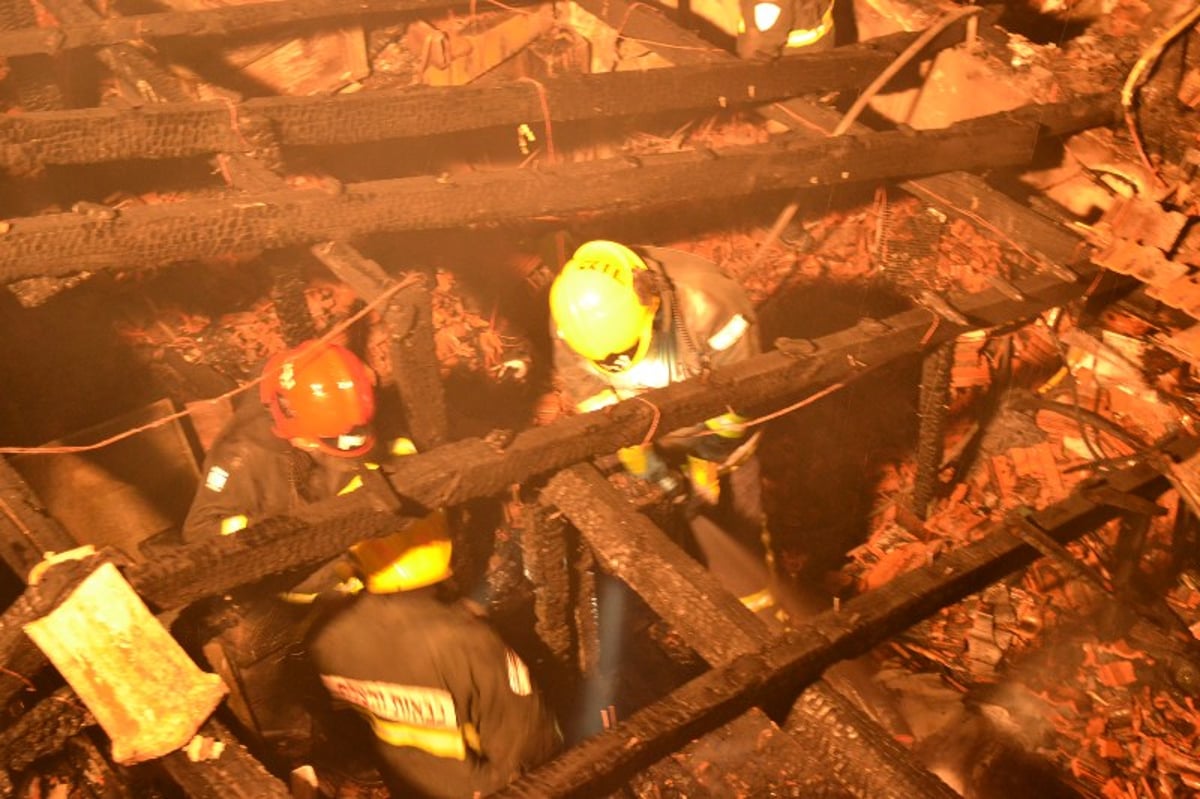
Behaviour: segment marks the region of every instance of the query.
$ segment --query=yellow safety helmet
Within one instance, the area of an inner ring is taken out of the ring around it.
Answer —
[[[553,283],[550,293],[550,310],[557,334],[570,348],[606,371],[619,372],[629,369],[644,357],[651,343],[654,319],[659,303],[657,297],[644,304],[635,286],[635,274],[648,268],[640,256],[624,245],[611,241],[593,240],[579,247]]]
[[[365,540],[352,546],[350,551],[354,564],[363,575],[366,589],[372,593],[393,593],[412,590],[432,585],[452,576],[451,562],[452,548],[445,512],[438,510],[412,523],[402,531],[385,537]]]

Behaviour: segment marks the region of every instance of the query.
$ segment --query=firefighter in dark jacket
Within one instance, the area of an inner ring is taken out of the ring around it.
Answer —
[[[375,408],[372,372],[352,352],[338,345],[309,342],[275,355],[263,368],[259,391],[260,403],[243,402],[229,425],[220,433],[206,457],[203,480],[183,525],[184,541],[190,542],[216,535],[230,535],[255,522],[352,490],[355,475],[376,443],[371,426]]]
[[[370,722],[390,792],[397,797],[469,797],[489,794],[553,755],[560,743],[557,725],[532,684],[525,664],[485,622],[463,604],[447,597],[444,581],[451,576],[451,544],[442,513],[434,513],[393,536],[361,542],[351,549],[351,560],[366,590],[334,601],[327,615],[314,626],[309,638],[309,654],[335,703],[350,706]]]
[[[579,411],[588,412],[747,358],[760,351],[753,307],[739,285],[722,274],[713,262],[686,252],[656,247],[629,247],[612,241],[596,240],[581,245],[552,284],[550,296],[557,373]],[[732,410],[692,428],[670,432],[655,443],[625,448],[617,454],[625,468],[636,476],[657,483],[668,494],[690,489],[688,521],[693,537],[714,575],[752,610],[772,617],[775,608],[764,563],[768,555],[758,459],[755,454],[758,433],[749,433],[742,417]],[[686,476],[686,487],[678,477],[680,471]]]
[[[822,51],[834,47],[834,0],[739,0],[739,16],[737,34],[737,53],[744,59],[768,60],[797,53]]]
[[[220,535],[233,535],[249,525],[361,487],[360,470],[371,467],[368,458],[376,447],[372,426],[375,405],[373,373],[352,352],[340,346],[311,341],[271,357],[262,370],[258,401],[244,401],[211,447],[204,464],[202,481],[183,526],[184,541],[189,543]],[[300,687],[307,668],[300,645],[310,608],[284,600],[305,598],[292,577],[243,588],[204,607],[207,625],[218,633],[200,644],[207,659],[230,687],[229,707],[248,731],[290,761],[305,758],[313,731],[311,715]],[[396,451],[406,452],[403,439]]]

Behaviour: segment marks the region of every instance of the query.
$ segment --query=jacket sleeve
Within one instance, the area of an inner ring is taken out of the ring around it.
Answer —
[[[557,724],[531,681],[527,667],[513,651],[507,648],[495,633],[481,621],[475,655],[470,665],[476,690],[470,719],[478,732],[479,754],[476,776],[478,782],[477,789],[486,794],[499,789],[527,770],[535,767],[554,755],[562,741]]]
[[[264,486],[260,485],[261,479],[270,468],[269,458],[256,451],[252,442],[233,440],[216,446],[205,460],[199,486],[183,525],[183,538],[186,544],[204,540],[217,535],[228,534],[248,525],[252,518],[258,515],[264,500]]]

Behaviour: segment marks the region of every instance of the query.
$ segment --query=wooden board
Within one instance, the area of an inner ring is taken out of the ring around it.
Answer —
[[[27,454],[12,457],[10,461],[53,516],[78,543],[115,547],[135,560],[140,560],[139,544],[147,538],[179,527],[194,495],[199,476],[199,466],[178,420],[94,451],[63,454]],[[47,445],[90,443],[169,415],[175,410],[171,402],[164,399],[108,422]]]

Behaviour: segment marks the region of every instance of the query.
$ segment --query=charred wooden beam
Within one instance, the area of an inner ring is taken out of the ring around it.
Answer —
[[[53,59],[45,56],[30,56],[32,57],[9,59],[8,66],[11,79],[15,81],[18,103],[23,110],[44,111],[64,108],[65,104],[62,91],[56,79],[56,66]],[[37,24],[33,6],[30,0],[0,0],[0,32],[32,28]]]
[[[160,759],[161,766],[190,799],[289,799],[292,795],[285,784],[266,770],[237,740],[226,728],[213,718],[201,727],[198,735],[220,745],[220,751],[210,758],[192,760],[185,751],[177,752]]]
[[[523,506],[519,526],[523,567],[533,588],[535,632],[559,665],[568,665],[571,657],[573,637],[571,594],[571,577],[568,568],[568,552],[567,525],[563,519],[552,514],[542,504]]]
[[[77,544],[69,533],[49,515],[21,476],[5,458],[0,457],[0,557],[22,580],[47,552],[62,552],[74,548]]]
[[[92,715],[69,687],[62,687],[30,708],[18,719],[0,733],[0,769],[10,775],[17,774],[39,758],[59,751],[67,740],[82,730],[97,723]],[[0,791],[0,795],[9,795],[9,792]]]
[[[214,152],[243,152],[255,147],[250,128],[269,128],[280,145],[340,145],[446,134],[468,130],[545,122],[539,91],[543,92],[552,123],[695,109],[711,110],[751,103],[764,103],[809,92],[861,88],[918,34],[901,33],[819,54],[803,54],[765,63],[736,61],[650,70],[561,76],[543,80],[540,88],[528,82],[442,87],[425,86],[331,96],[254,98],[237,104],[217,102],[182,102],[131,109],[96,108],[0,116],[0,167],[27,169],[32,165],[93,163],[112,160],[186,157]]]
[[[999,237],[1007,244],[1045,268],[1055,270],[1078,261],[1087,249],[1082,237],[1058,222],[1036,212],[989,186],[979,176],[956,171],[900,182],[902,189]],[[659,44],[657,54],[669,63],[680,65],[726,61],[735,58],[732,54],[716,48],[696,35],[677,26],[650,6],[618,0],[577,0],[579,5],[597,18],[637,40]],[[836,126],[840,116],[831,109],[799,98],[767,105],[759,110],[762,115],[793,129],[799,136],[823,137]],[[1071,279],[1068,273],[1056,272],[1062,279]],[[851,131],[863,130],[862,125],[855,125]]]
[[[390,300],[384,313],[391,345],[389,350],[394,381],[399,391],[404,415],[410,436],[419,451],[428,451],[444,443],[448,435],[448,421],[434,339],[432,312],[432,296],[421,280],[413,279],[411,284],[398,289]],[[396,283],[378,263],[362,255],[350,245],[339,242],[328,242],[313,247],[311,251],[331,271],[365,300],[372,301],[396,287]]]
[[[650,520],[633,510],[606,478],[591,465],[581,464],[555,474],[541,492],[542,499],[562,511],[589,544],[603,568],[633,588],[652,610],[674,627],[697,653],[711,664],[725,663],[740,655],[760,648],[772,638],[768,630],[738,599],[723,588],[707,570],[666,537]]]
[[[811,341],[779,341],[779,349],[712,373],[705,381],[686,381],[613,405],[601,412],[567,417],[547,426],[521,431],[503,451],[479,439],[460,440],[426,454],[404,459],[389,476],[398,493],[429,508],[452,504],[474,497],[495,495],[511,485],[641,441],[653,424],[663,431],[679,429],[722,412],[728,407],[749,408],[778,406],[806,392],[850,380],[874,368],[949,340],[967,330],[944,320],[935,325],[930,311],[912,310],[881,320],[867,320],[852,328]],[[1018,281],[1024,295],[1018,300],[992,288],[972,295],[948,295],[953,305],[977,327],[989,327],[1032,316],[1081,295],[1084,284],[1063,282],[1045,274]]]
[[[926,519],[930,502],[934,499],[943,455],[955,345],[948,341],[924,357],[919,395],[919,411],[920,421],[917,450],[917,470],[911,503],[913,512],[921,519]]]
[[[57,564],[46,573],[38,584],[29,586],[0,616],[0,708],[19,692],[36,690],[33,678],[49,661],[24,633],[24,625],[49,613],[56,608],[99,562],[97,556],[81,560]]]
[[[815,142],[760,145],[565,164],[546,170],[519,169],[349,184],[336,194],[315,190],[241,195],[235,198],[191,201],[115,210],[109,219],[56,214],[10,220],[0,243],[0,280],[6,282],[34,275],[62,275],[82,269],[137,268],[389,231],[445,229],[521,221],[548,216],[647,209],[687,201],[736,197],[765,191],[893,178],[911,174],[1025,163],[1044,128],[1085,129],[1112,122],[1117,109],[1111,98],[1027,108],[964,122],[944,129],[921,132],[894,131],[849,135]]]
[[[7,57],[37,54],[54,54],[72,49],[99,47],[127,42],[176,37],[204,37],[237,35],[302,23],[321,23],[349,18],[383,15],[437,14],[450,8],[468,5],[461,0],[277,0],[234,6],[225,6],[192,11],[171,11],[136,15],[93,21],[73,21],[53,27],[36,27],[0,32],[0,56]]]
[[[928,616],[1034,561],[1039,554],[1008,531],[1008,521],[994,524],[984,539],[947,554],[928,566],[904,574],[878,589],[842,604],[840,611],[826,612],[755,653],[738,658],[695,679],[611,729],[602,732],[494,795],[498,797],[583,797],[615,789],[630,776],[698,736],[733,719],[777,691],[795,690],[812,683],[830,664],[865,653],[875,645]],[[1061,543],[1075,539],[1120,514],[1120,509],[1085,498],[1085,491],[1076,491],[1070,497],[1035,514],[1038,525]],[[1120,494],[1153,497],[1170,486],[1157,468],[1141,463],[1108,476],[1102,483]],[[1200,439],[1180,438],[1168,448],[1175,458],[1183,457],[1200,447]]]
[[[680,632],[685,641],[715,667],[766,646],[772,636],[766,624],[719,584],[715,577],[681,549],[644,516],[633,510],[603,475],[590,465],[579,465],[555,474],[542,492],[542,498],[560,509],[583,535],[607,571],[625,582],[660,616]],[[913,796],[951,798],[958,794],[922,767],[880,727],[857,711],[824,681],[818,681],[805,692],[817,695],[795,706],[792,723],[806,751],[818,757],[828,774],[836,774],[848,794],[866,799],[902,799]]]

